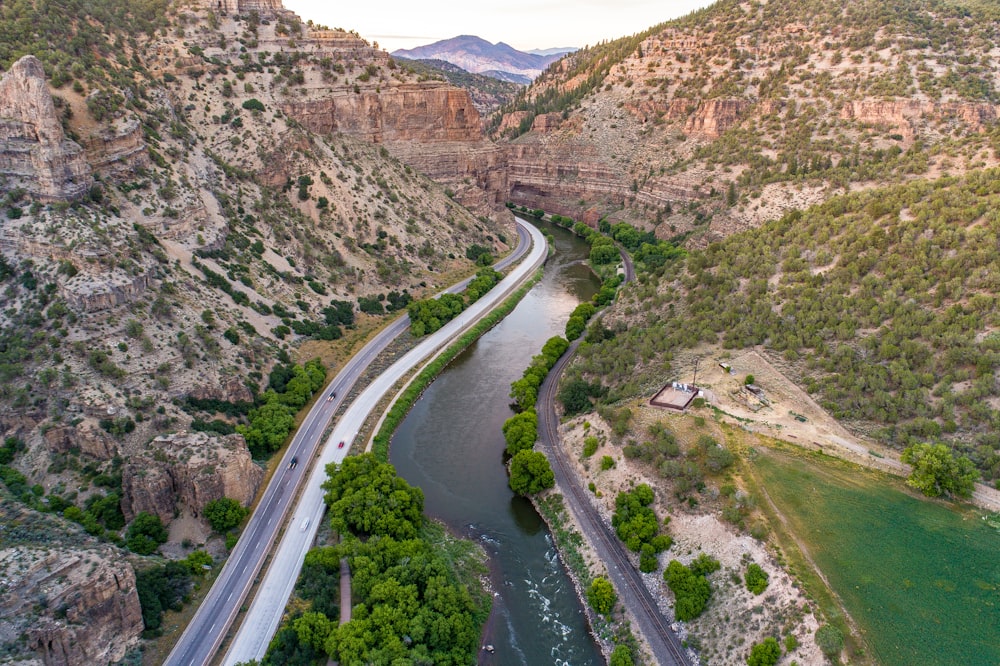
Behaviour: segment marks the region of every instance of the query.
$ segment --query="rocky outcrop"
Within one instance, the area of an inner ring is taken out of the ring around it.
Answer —
[[[20,547],[0,550],[0,567],[5,572],[0,584],[0,638],[6,644],[14,643],[20,636],[26,640],[26,647],[33,652],[48,666],[85,666],[118,662],[137,642],[144,628],[133,568],[111,546],[95,546],[82,551],[58,546]]]
[[[110,273],[98,275],[79,274],[66,282],[61,288],[63,295],[75,307],[88,311],[96,311],[108,309],[132,302],[140,298],[149,285],[151,279],[149,274],[130,275],[120,270],[116,270]]]
[[[93,171],[109,178],[118,179],[132,176],[137,169],[149,167],[150,161],[141,124],[137,116],[130,115],[114,121],[111,125],[92,135],[84,141],[86,157]]]
[[[698,106],[697,110],[686,121],[684,131],[689,134],[693,134],[713,139],[717,138],[727,130],[739,123],[746,111],[751,105],[751,101],[744,99],[713,99],[702,101]]]
[[[998,107],[992,104],[978,103],[935,103],[916,100],[890,101],[876,100],[861,100],[847,103],[841,110],[840,119],[893,128],[906,139],[912,139],[916,131],[916,125],[920,120],[943,121],[959,121],[973,131],[982,132],[997,121]]]
[[[264,477],[264,470],[253,463],[242,435],[212,436],[205,433],[196,432],[165,435],[155,438],[148,446],[147,455],[134,458],[123,467],[123,512],[129,522],[138,513],[143,511],[157,515],[166,523],[172,521],[177,510],[186,509],[197,517],[209,501],[226,497],[235,499],[246,507],[251,503]]]
[[[62,201],[76,199],[88,191],[92,184],[92,174],[82,148],[74,142],[66,139],[47,86],[41,62],[33,56],[23,56],[0,79],[0,190],[20,187],[41,200]]]
[[[281,0],[201,0],[200,3],[205,7],[222,13],[239,14],[246,14],[252,12],[256,12],[262,17],[284,12],[286,11],[283,6]]]
[[[190,397],[201,400],[216,400],[232,402],[253,402],[253,394],[243,381],[235,377],[229,377],[216,383],[196,386],[189,393]]]
[[[98,460],[109,460],[119,454],[117,443],[91,419],[86,419],[73,426],[60,425],[47,429],[43,435],[48,449],[56,454],[73,450],[78,450],[82,454]]]

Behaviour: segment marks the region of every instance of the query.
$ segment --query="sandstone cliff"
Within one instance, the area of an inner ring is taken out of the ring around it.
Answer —
[[[74,526],[67,526],[48,516],[30,515],[24,506],[6,501],[0,508],[3,520],[0,554],[0,645],[9,646],[22,645],[21,658],[34,654],[45,666],[86,666],[118,662],[136,645],[143,629],[134,571],[118,550],[107,544],[99,544]]]
[[[283,112],[310,130],[320,134],[340,133],[359,137],[377,144],[382,144],[400,160],[430,177],[462,191],[457,198],[465,205],[475,208],[477,204],[490,208],[502,203],[506,196],[506,171],[503,156],[498,148],[484,138],[480,116],[466,91],[438,82],[395,84],[383,90],[354,92],[344,89],[334,91],[318,99],[284,103]],[[475,183],[475,189],[461,187],[464,182]]]
[[[24,188],[30,194],[46,201],[60,201],[78,198],[88,191],[92,183],[91,171],[81,147],[65,137],[48,89],[42,64],[33,56],[23,56],[0,79],[0,189]]]
[[[202,432],[163,435],[155,438],[148,446],[148,458],[136,457],[123,467],[123,493],[122,510],[129,522],[141,511],[157,515],[167,524],[173,520],[176,512],[185,509],[198,516],[209,501],[226,497],[235,499],[246,507],[251,503],[264,476],[264,470],[253,463],[243,437],[239,435],[215,437]]]

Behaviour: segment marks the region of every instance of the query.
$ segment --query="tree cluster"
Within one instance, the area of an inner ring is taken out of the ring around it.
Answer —
[[[640,553],[640,570],[644,572],[654,571],[657,567],[657,554],[670,548],[672,540],[669,536],[660,533],[661,524],[651,506],[655,494],[649,484],[638,484],[632,491],[623,491],[618,494],[615,501],[615,510],[612,517],[612,524],[618,536],[631,551]],[[664,518],[663,527],[669,522],[669,518]]]
[[[330,464],[324,488],[332,525],[342,538],[337,546],[314,548],[307,553],[297,591],[308,603],[308,610],[293,617],[274,637],[263,664],[312,664],[330,659],[347,664],[376,663],[467,664],[476,652],[481,625],[488,611],[488,602],[473,597],[448,564],[455,553],[445,556],[447,538],[442,528],[426,522],[422,514],[423,493],[397,476],[391,465],[377,461],[371,453],[347,458],[339,467]],[[352,620],[344,625],[338,625],[340,561],[347,558],[352,574]]]
[[[510,396],[514,401],[516,411],[523,411],[532,409],[537,401],[539,388],[552,368],[569,346],[569,342],[562,337],[554,336],[543,345],[541,352],[533,357],[529,365],[524,371],[521,378],[512,382]]]
[[[683,621],[693,620],[703,612],[711,596],[712,588],[706,576],[719,568],[719,562],[702,553],[690,566],[685,566],[677,560],[671,560],[664,572],[664,578],[675,597],[675,614],[677,619]]]
[[[315,393],[323,387],[326,381],[326,369],[321,359],[317,358],[307,362],[302,366],[294,366],[291,370],[291,378],[285,380],[285,370],[281,370],[281,378],[275,381],[272,374],[272,384],[281,387],[280,391],[270,387],[262,397],[260,406],[250,409],[248,416],[248,424],[236,426],[236,431],[243,435],[252,453],[257,457],[267,456],[280,448],[294,428],[295,414],[306,405]]]
[[[414,336],[418,337],[435,332],[477,300],[494,286],[502,279],[502,275],[490,267],[486,267],[479,270],[465,290],[464,295],[446,293],[436,298],[414,300],[406,306],[410,318],[411,332]]]

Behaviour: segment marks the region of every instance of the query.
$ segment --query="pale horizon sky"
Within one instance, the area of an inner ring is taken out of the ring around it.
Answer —
[[[328,0],[283,0],[284,6],[298,14],[303,19],[330,27],[356,31],[365,39],[390,52],[403,48],[411,48],[462,35],[474,35],[494,43],[502,41],[522,51],[560,47],[581,47],[634,34],[664,21],[685,15],[696,9],[711,4],[710,0],[535,0],[510,0],[501,4],[436,0],[391,0],[378,2],[333,3]]]

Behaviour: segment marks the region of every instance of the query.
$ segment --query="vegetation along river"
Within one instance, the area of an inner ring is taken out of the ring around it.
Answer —
[[[505,443],[500,427],[510,415],[508,389],[549,337],[561,335],[572,308],[595,293],[601,284],[584,263],[590,247],[567,231],[543,222],[543,230],[554,234],[556,251],[546,265],[544,277],[525,297],[510,315],[459,356],[423,394],[393,438],[389,457],[401,476],[424,491],[426,513],[445,522],[453,531],[481,541],[490,555],[495,590],[493,643],[496,653],[482,656],[481,663],[504,665],[563,664],[604,664],[603,659],[588,633],[585,618],[570,581],[558,559],[548,529],[529,502],[510,492],[502,458]]]

